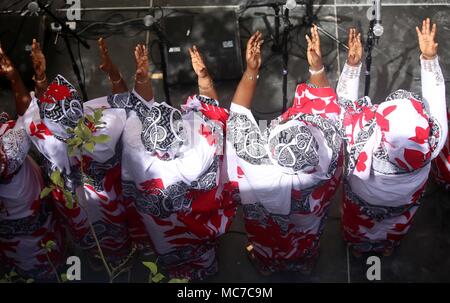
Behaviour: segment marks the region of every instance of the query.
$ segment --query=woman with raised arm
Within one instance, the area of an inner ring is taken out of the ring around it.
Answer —
[[[14,271],[24,278],[31,278],[37,280],[54,280],[58,275],[56,270],[62,263],[62,231],[56,223],[51,206],[46,199],[41,199],[40,194],[44,184],[40,169],[31,157],[27,156],[31,143],[26,134],[23,115],[28,108],[31,98],[21,79],[19,74],[0,46],[0,75],[5,76],[11,83],[16,102],[16,111],[19,116],[17,120],[9,120],[7,113],[0,114],[0,263],[7,273]]]
[[[304,83],[297,86],[292,107],[272,122],[265,132],[261,131],[250,110],[261,63],[261,33],[254,34],[248,42],[246,55],[247,68],[234,96],[227,125],[227,162],[232,180],[237,180],[244,212],[245,224],[249,242],[247,249],[250,258],[261,274],[268,275],[277,271],[299,271],[305,274],[310,273],[318,255],[320,238],[331,200],[340,182],[342,163],[341,149],[342,143],[336,124],[339,117],[339,109],[334,91],[329,87],[322,63],[319,36],[315,26],[311,30],[311,37],[307,37],[308,47],[307,54],[311,76],[308,84]]]
[[[74,87],[60,74],[48,86],[46,75],[46,65],[45,58],[37,42],[33,40],[32,51],[32,59],[35,69],[36,95],[25,115],[26,130],[33,143],[45,158],[44,163],[45,171],[58,186],[51,194],[55,202],[63,226],[65,226],[76,245],[88,254],[90,262],[96,269],[100,269],[100,261],[106,261],[109,265],[116,266],[128,257],[131,251],[131,246],[126,215],[126,210],[121,197],[121,149],[120,140],[126,120],[126,110],[107,108],[107,97],[92,100],[84,103]],[[113,93],[126,91],[126,84],[117,80],[121,76],[109,57],[104,41],[100,40],[99,45],[102,61],[101,67],[110,77],[113,87]],[[54,178],[58,172],[62,178]],[[84,145],[80,149],[82,141]]]
[[[421,52],[420,60],[421,64],[422,96],[403,90],[398,90],[390,94],[383,103],[373,105],[369,97],[358,99],[358,88],[361,65],[362,48],[359,34],[353,28],[350,32],[349,43],[349,57],[339,80],[337,91],[343,110],[343,132],[346,138],[346,173],[344,187],[344,200],[342,206],[342,222],[344,237],[351,247],[354,255],[358,256],[366,252],[379,252],[387,256],[391,254],[410,228],[428,180],[432,160],[438,156],[445,143],[448,131],[444,79],[438,62],[435,24],[431,27],[429,18],[422,23],[422,29],[416,28]]]
[[[139,93],[145,100],[132,96],[128,98],[115,97],[108,100],[113,107],[126,108],[129,112],[123,136],[122,174],[124,197],[134,209],[140,223],[151,242],[153,250],[158,255],[158,265],[169,273],[171,277],[199,280],[216,273],[218,269],[217,256],[217,238],[226,232],[236,211],[230,192],[231,183],[219,183],[223,157],[223,147],[225,124],[229,112],[220,108],[213,82],[207,71],[206,66],[196,46],[189,50],[194,70],[198,74],[199,95],[191,95],[179,111],[165,103],[157,103],[152,98],[151,82],[149,76],[147,54],[141,68],[141,75],[136,76],[136,91],[144,89],[145,93]],[[135,50],[146,54],[147,50],[144,48]]]

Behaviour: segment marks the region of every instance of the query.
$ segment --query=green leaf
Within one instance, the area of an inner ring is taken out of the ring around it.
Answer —
[[[65,204],[67,208],[72,209],[73,207],[73,201],[72,194],[68,191],[64,191],[64,195],[66,203],[67,204]]]
[[[143,262],[141,263],[145,266],[151,271],[152,275],[156,275],[158,270],[157,267],[156,263],[152,262]]]
[[[74,133],[76,137],[81,139],[83,135],[81,128],[78,126],[74,128]]]
[[[85,115],[85,118],[90,122],[94,124],[95,124],[95,120],[93,116],[89,115]]]
[[[56,247],[56,243],[54,241],[50,240],[46,242],[45,247],[48,252],[50,252]]]
[[[94,111],[94,116],[95,124],[99,123],[101,119],[103,116],[102,109],[98,109]]]
[[[90,139],[92,136],[92,132],[84,123],[79,126],[79,127],[81,131],[81,139],[86,141]]]
[[[190,281],[187,279],[181,279],[173,278],[175,279],[171,279],[167,282],[170,283],[187,283]]]
[[[67,148],[68,154],[68,156],[71,157],[75,156],[76,153],[74,147],[72,145],[68,145],[68,150]]]
[[[40,195],[40,199],[42,199],[48,196],[53,190],[54,189],[50,187],[46,187],[41,191]]]
[[[92,139],[95,143],[100,144],[106,143],[110,141],[111,139],[108,135],[102,134],[98,136],[94,136]]]
[[[11,271],[9,274],[9,276],[10,278],[15,277],[19,276],[18,275],[15,271]]]
[[[61,175],[60,171],[56,170],[51,174],[50,178],[52,182],[56,185],[61,188],[64,188],[64,182],[61,176]]]
[[[92,153],[94,152],[95,144],[94,142],[90,141],[86,143],[83,146],[84,149],[89,152]]]
[[[158,283],[163,279],[166,277],[160,273],[157,273],[152,279],[152,280],[154,283]]]
[[[33,283],[35,280],[31,278],[30,278],[26,280],[25,283]]]

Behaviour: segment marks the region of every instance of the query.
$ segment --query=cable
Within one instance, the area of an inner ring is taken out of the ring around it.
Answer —
[[[86,77],[84,65],[82,59],[81,53],[81,49],[80,45],[81,45],[80,41],[76,41],[78,42],[77,45],[79,59],[82,72],[83,79],[82,77],[83,86],[86,86]]]
[[[19,0],[15,2],[7,7],[1,10],[5,10],[5,11],[9,10],[13,7],[19,4],[25,0]],[[23,11],[23,10],[24,9],[20,10]],[[26,7],[28,4],[25,6]]]

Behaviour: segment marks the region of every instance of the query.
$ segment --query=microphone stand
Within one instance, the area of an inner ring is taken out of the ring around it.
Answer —
[[[166,100],[165,100],[167,104],[171,105],[169,86],[167,82],[167,64],[165,54],[165,48],[167,44],[168,40],[161,29],[160,29],[158,24],[156,23],[152,25],[152,27],[159,41],[159,48],[161,64],[161,70],[163,79],[163,88]]]
[[[365,50],[366,54],[365,63],[366,68],[365,71],[365,86],[364,95],[367,96],[369,95],[370,88],[371,74],[370,76],[371,71],[372,57],[372,50],[374,46],[378,41],[379,37],[375,36],[373,29],[375,23],[375,19],[374,19],[370,21],[369,28],[365,45]]]
[[[289,16],[289,9],[285,9],[284,13],[284,17],[283,19],[285,24],[283,32],[282,40],[281,44],[282,48],[283,71],[282,90],[282,113],[284,113],[287,109],[288,98],[287,95],[287,89],[288,75],[289,71],[288,69],[289,55],[288,44],[289,34],[293,27],[290,21]]]
[[[41,1],[37,1],[38,4],[41,10],[45,12],[48,15],[57,23],[61,26],[61,32],[72,63],[72,67],[82,94],[84,101],[88,101],[88,97],[86,91],[85,86],[81,78],[81,74],[72,49],[69,39],[69,35],[73,37],[81,44],[87,49],[91,49],[90,48],[89,44],[85,41],[76,33],[66,25],[64,21],[63,21],[51,12]]]

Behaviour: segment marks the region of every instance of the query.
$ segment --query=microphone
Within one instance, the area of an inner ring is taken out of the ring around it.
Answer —
[[[40,11],[40,8],[38,3],[36,2],[38,1],[31,1],[27,6],[26,10],[23,11],[21,15],[22,17],[27,15],[28,14],[31,16],[38,16]]]
[[[291,10],[296,8],[297,6],[296,0],[287,0],[285,6],[288,10]]]
[[[382,23],[381,18],[381,0],[374,0],[373,3],[374,3],[375,17],[375,21],[374,25],[373,30],[375,36],[379,37],[383,35],[384,29],[382,25],[380,24]]]
[[[147,14],[143,19],[143,24],[144,22],[145,27],[149,28],[150,27],[154,24],[155,20],[154,16],[150,15],[151,14]]]

